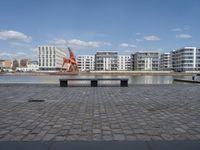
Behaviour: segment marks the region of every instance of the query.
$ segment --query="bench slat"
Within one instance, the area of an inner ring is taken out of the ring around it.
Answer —
[[[128,80],[128,78],[68,78],[64,79],[59,79],[60,81],[73,80]]]
[[[120,82],[120,86],[123,87],[128,87],[128,78],[62,78],[64,79],[59,79],[60,81],[60,87],[67,87],[68,85],[68,81],[71,80],[75,81],[76,80],[80,80],[78,81],[82,80],[86,80],[91,81],[91,87],[97,87],[98,85],[98,81],[101,80],[112,80],[116,81],[119,80]]]

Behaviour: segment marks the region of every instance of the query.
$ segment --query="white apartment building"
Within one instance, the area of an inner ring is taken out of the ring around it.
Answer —
[[[38,61],[39,69],[42,70],[55,70],[53,71],[61,69],[63,62],[63,57],[66,57],[66,55],[64,51],[54,46],[39,46],[38,49]]]
[[[135,59],[133,60],[132,60],[134,67],[133,65],[133,70],[149,70],[153,71],[155,70],[159,70],[160,58],[160,52],[154,51],[142,51],[138,52],[134,53],[136,54],[132,54],[132,59]]]
[[[195,51],[197,51],[196,54],[196,70],[200,70],[200,48]]]
[[[160,56],[160,70],[170,70],[171,68],[171,57],[170,53],[162,53]]]
[[[118,52],[110,51],[98,51],[100,52],[96,52],[95,57],[95,70],[100,71],[116,71],[118,68]]]
[[[95,68],[95,56],[93,55],[79,55],[77,58],[78,67],[79,71],[93,71]]]
[[[177,50],[173,50],[171,53],[172,57],[172,66],[174,71],[190,71],[199,70],[200,68],[199,64],[200,52],[196,47],[185,47]]]
[[[36,64],[28,64],[27,67],[18,67],[17,66],[16,71],[25,72],[35,72],[39,70],[39,66]]]
[[[131,68],[131,56],[129,55],[118,55],[118,70],[124,71],[122,70],[126,71],[124,70],[130,70]]]

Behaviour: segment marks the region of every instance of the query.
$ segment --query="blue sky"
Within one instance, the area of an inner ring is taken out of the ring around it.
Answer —
[[[200,0],[137,0],[0,0],[0,58],[27,57],[36,58],[36,48],[40,45],[55,45],[62,48],[66,51],[66,47],[70,47],[75,51],[76,55],[81,54],[93,54],[98,50],[115,50],[122,54],[129,54],[135,51],[142,50],[160,50],[164,52],[186,46],[193,46],[200,47],[200,14],[199,12]]]

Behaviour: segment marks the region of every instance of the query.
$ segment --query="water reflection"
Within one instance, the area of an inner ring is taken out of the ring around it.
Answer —
[[[68,78],[86,78],[88,77],[93,78],[97,77],[98,78],[113,78],[111,77],[118,78],[129,78],[129,84],[172,84],[173,82],[173,76],[158,76],[160,75],[153,76],[147,75],[139,76],[135,76],[127,75],[129,76],[113,75],[84,75],[86,76],[80,75],[82,76],[76,75],[71,75],[61,76],[57,75],[53,76],[45,75],[47,76],[33,76],[13,75],[10,75],[6,76],[0,76],[0,83],[59,83],[59,78],[67,77]],[[192,77],[184,76],[179,76],[178,78],[190,79]],[[115,83],[113,82],[119,83],[115,81],[103,81],[100,83]],[[88,84],[87,80],[80,83]],[[75,81],[70,82],[75,84],[77,82]]]

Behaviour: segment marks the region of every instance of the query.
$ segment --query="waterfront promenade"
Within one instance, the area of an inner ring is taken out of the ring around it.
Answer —
[[[42,140],[46,141],[53,140],[63,141],[80,140],[96,141],[121,140],[185,140],[189,139],[191,140],[200,139],[200,98],[199,85],[187,84],[175,84],[171,85],[137,85],[129,87],[99,87],[95,88],[87,87],[79,87],[61,88],[57,85],[0,85],[0,141],[33,141]],[[46,100],[43,102],[27,102],[30,100]]]
[[[7,84],[0,84],[0,141],[42,141],[46,142],[53,141],[153,141],[168,141],[185,140],[200,141],[200,85],[186,84],[154,85],[133,85],[129,87],[76,87],[62,88],[57,85],[39,85],[21,84],[17,85]],[[34,100],[44,101],[42,102],[28,102]]]

